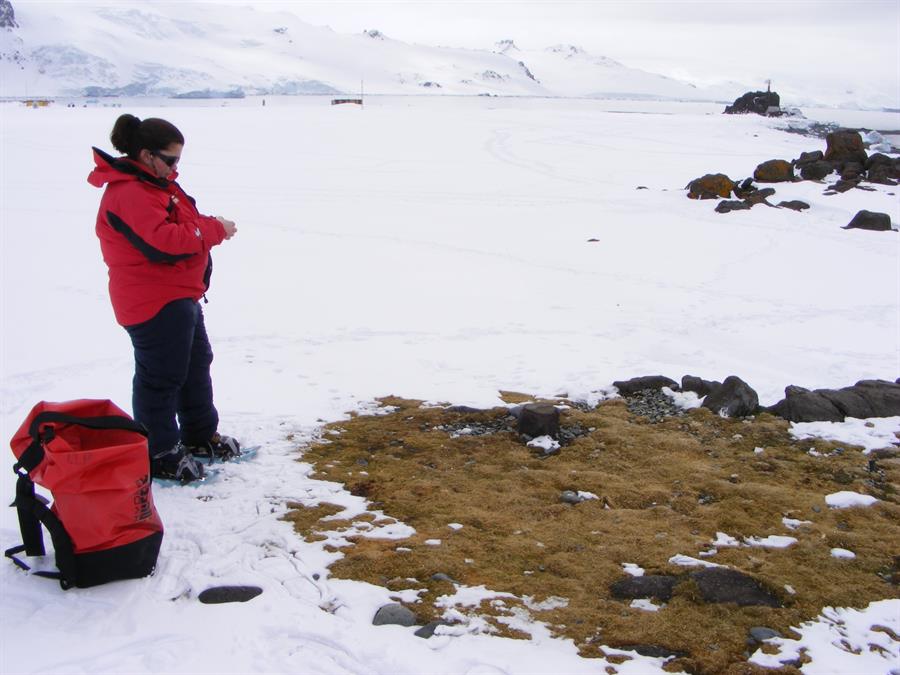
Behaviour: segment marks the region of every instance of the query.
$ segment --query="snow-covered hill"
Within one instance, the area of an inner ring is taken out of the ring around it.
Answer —
[[[200,95],[204,93],[263,94],[356,93],[364,81],[365,92],[391,94],[437,93],[463,95],[603,96],[700,100],[730,100],[745,90],[741,85],[702,90],[689,83],[634,69],[602,56],[593,56],[572,45],[557,45],[544,50],[520,51],[511,39],[498,43],[495,49],[476,50],[425,46],[397,41],[375,29],[351,35],[313,26],[286,12],[267,12],[230,4],[145,2],[140,4],[105,2],[44,2],[14,4],[15,24],[0,30],[0,71],[3,96],[72,95]]]

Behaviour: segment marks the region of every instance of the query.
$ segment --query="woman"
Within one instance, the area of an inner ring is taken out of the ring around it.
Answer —
[[[203,478],[203,468],[194,456],[226,459],[241,453],[236,440],[217,433],[218,413],[214,406],[210,366],[213,357],[199,301],[208,288],[212,267],[210,249],[235,235],[237,229],[231,220],[199,214],[192,199],[174,182],[185,139],[179,130],[167,120],[152,118],[142,121],[127,113],[117,119],[110,137],[113,146],[125,156],[115,158],[93,147],[96,166],[87,179],[94,187],[105,187],[95,225],[103,257],[109,269],[109,291],[116,320],[127,330],[134,348],[133,409],[135,419],[148,427],[151,476],[189,482]]]

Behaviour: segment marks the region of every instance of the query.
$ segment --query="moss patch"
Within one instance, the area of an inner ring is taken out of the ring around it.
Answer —
[[[562,411],[562,424],[589,430],[552,456],[540,459],[513,431],[468,435],[465,428],[500,429],[508,425],[508,409],[455,412],[393,397],[382,401],[393,412],[372,416],[359,415],[326,427],[328,442],[305,448],[301,459],[315,467],[317,478],[339,482],[387,515],[415,528],[417,535],[402,541],[357,537],[331,569],[331,575],[422,592],[411,607],[423,624],[444,614],[437,598],[455,592],[451,581],[431,579],[438,572],[468,586],[482,586],[517,596],[458,610],[485,618],[502,635],[521,636],[512,618],[522,611],[550,626],[555,634],[575,640],[584,656],[603,656],[602,647],[653,646],[680,654],[669,667],[700,673],[750,673],[758,670],[746,663],[748,630],[763,625],[789,635],[790,627],[817,616],[825,606],[865,607],[871,601],[897,596],[895,556],[900,535],[900,508],[896,488],[900,466],[897,459],[879,460],[874,468],[860,450],[821,440],[794,441],[784,420],[764,414],[753,420],[723,419],[702,408],[655,424],[628,412],[622,399],[607,401],[591,411],[572,407]],[[677,553],[700,558],[720,531],[738,539],[784,534],[798,539],[790,548],[722,547],[706,559],[750,575],[776,594],[783,608],[705,604],[692,581],[679,583],[671,600],[657,612],[633,608],[610,594],[609,585],[625,576],[622,563],[637,563],[649,574],[688,575],[693,569],[668,563]],[[321,540],[323,531],[347,525],[328,504],[311,509],[295,506],[288,516],[302,536]],[[834,510],[825,506],[824,495],[845,489],[870,494],[881,500],[872,507]],[[563,490],[590,492],[598,497],[572,506],[559,500]],[[852,549],[857,558],[844,561],[830,556],[833,547]],[[528,396],[504,392],[504,400],[523,402]],[[782,518],[807,521],[790,531]]]

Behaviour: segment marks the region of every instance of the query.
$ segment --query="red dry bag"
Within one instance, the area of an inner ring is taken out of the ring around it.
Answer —
[[[6,555],[25,570],[30,568],[14,555],[23,552],[29,556],[45,555],[41,524],[48,529],[53,543],[58,573],[37,572],[43,576],[58,578],[63,588],[92,586],[115,580],[145,577],[154,570],[163,534],[163,525],[153,504],[146,430],[109,400],[85,400],[60,403],[41,402],[35,406],[10,443],[17,460],[13,468],[18,477],[15,500],[23,543],[6,551]],[[49,490],[53,498],[52,506],[34,489],[35,483]]]

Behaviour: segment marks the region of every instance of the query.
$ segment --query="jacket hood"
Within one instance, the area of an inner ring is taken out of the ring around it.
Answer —
[[[156,177],[140,164],[126,157],[114,157],[93,146],[93,156],[96,165],[87,178],[88,183],[96,187],[102,187],[108,183],[139,180],[163,189],[167,188],[171,180],[177,178],[177,172],[173,172],[168,179]]]

